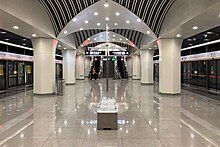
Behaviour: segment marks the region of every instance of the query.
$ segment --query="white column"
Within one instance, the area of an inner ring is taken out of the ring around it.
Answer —
[[[141,51],[140,49],[141,61],[141,84],[153,84],[153,60],[154,50],[146,49],[142,49]]]
[[[136,80],[140,80],[141,79],[141,75],[140,68],[141,68],[140,65],[141,67],[140,63],[140,59],[139,55],[134,55],[132,56],[133,66],[133,79]]]
[[[34,38],[36,39],[32,39],[32,41],[34,52],[34,93],[37,94],[50,94],[55,93],[55,53],[57,44],[57,40],[48,38]]]
[[[159,41],[158,39],[159,52],[160,56],[159,61],[159,77],[160,75],[159,84],[159,92],[167,94],[180,94],[181,92],[181,51],[182,39],[160,39]]]
[[[84,79],[85,73],[84,74],[85,64],[85,57],[83,55],[79,55],[77,56],[76,65],[76,79],[79,80],[84,80],[85,78]]]
[[[76,51],[71,49],[66,49],[68,50],[63,50],[63,73],[65,81],[65,82],[67,85],[71,84],[75,84],[76,80],[75,73],[75,63]]]
[[[85,77],[88,77],[90,70],[90,56],[89,58],[85,58]]]

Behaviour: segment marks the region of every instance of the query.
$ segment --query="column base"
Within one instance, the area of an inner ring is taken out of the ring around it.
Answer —
[[[141,83],[141,85],[153,85],[155,83]]]
[[[181,95],[181,93],[166,93],[158,92],[162,95],[175,95],[173,96],[177,95]]]
[[[35,95],[43,95],[41,96],[47,95],[45,96],[50,95],[55,95],[57,93],[54,92],[52,93],[32,93]]]
[[[65,83],[65,85],[75,85],[77,83]]]

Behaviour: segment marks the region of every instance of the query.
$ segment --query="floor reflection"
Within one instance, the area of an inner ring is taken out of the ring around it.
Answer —
[[[66,146],[121,146],[126,146],[163,147],[205,147],[220,146],[220,103],[198,95],[183,91],[181,95],[172,96],[159,94],[157,86],[145,85],[141,85],[140,81],[114,80],[110,80],[109,85],[109,92],[106,91],[106,81],[105,79],[97,81],[77,81],[76,85],[66,86],[64,96],[49,95],[43,96],[33,95],[31,91],[26,92],[11,96],[0,100],[0,145],[5,146]],[[117,103],[119,107],[118,124],[118,131],[99,131],[96,129],[97,125],[97,105],[102,97],[113,97],[117,99]]]

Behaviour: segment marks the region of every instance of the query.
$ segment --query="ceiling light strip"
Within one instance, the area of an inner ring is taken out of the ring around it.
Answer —
[[[29,50],[33,50],[33,48],[26,47],[19,45],[7,42],[1,41],[0,42],[2,44],[3,44],[11,46],[25,49]]]
[[[20,48],[28,50],[33,50],[31,51],[35,50],[32,48],[26,47],[19,45],[7,42],[1,41],[0,40],[0,44],[3,44],[11,46]],[[56,56],[62,57],[64,56],[60,55],[56,54]]]
[[[220,39],[218,40],[212,41],[205,43],[204,43],[197,45],[185,48],[181,49],[181,51],[189,50],[192,49],[201,47],[206,46],[213,44],[220,43]]]

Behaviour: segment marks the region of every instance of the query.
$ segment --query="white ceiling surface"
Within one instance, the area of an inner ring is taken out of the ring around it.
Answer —
[[[107,40],[110,42],[119,42],[130,45],[135,45],[134,43],[129,40],[127,40],[129,39],[121,35],[114,32],[109,31],[108,36],[106,32],[103,32],[96,34],[93,36],[89,38],[85,41],[84,41],[82,45],[84,45],[84,46],[89,44],[101,42],[107,42]],[[136,46],[132,46],[132,47],[137,48]],[[110,38],[107,38],[108,37]]]
[[[81,30],[79,29],[82,28],[85,30],[94,29],[99,29],[106,30],[106,22],[105,18],[107,17],[111,20],[108,21],[108,26],[112,29],[129,29],[138,31],[148,35],[149,37],[156,38],[155,34],[154,34],[148,26],[142,21],[138,22],[137,19],[139,19],[137,16],[127,9],[119,4],[113,1],[109,0],[108,2],[109,6],[108,8],[104,7],[105,2],[106,1],[102,0],[92,5],[81,12],[72,20],[68,24],[62,31],[59,35],[58,38],[60,38],[64,37],[64,36]],[[116,16],[116,12],[118,12],[121,14],[118,16]],[[99,12],[97,16],[94,15],[95,12]],[[64,31],[68,31],[68,33],[64,35]],[[97,22],[98,23],[102,24],[99,26],[97,26]],[[127,25],[126,21],[130,21],[129,25],[128,23]],[[86,25],[85,21],[89,21]],[[147,31],[150,31],[150,34],[147,33]],[[115,24],[116,23],[119,25],[115,26]],[[76,19],[75,23],[73,20]]]
[[[159,39],[160,38],[175,38],[179,33],[181,36],[181,38],[187,38],[217,26],[219,26],[220,22],[220,18],[219,16],[220,12],[219,10],[220,4],[219,0],[208,0],[210,1],[204,0],[187,0],[183,1],[181,0],[177,0],[168,15],[164,22],[161,32]],[[198,28],[197,30],[193,30],[194,25],[195,26],[199,27]],[[175,11],[177,13],[172,13]],[[182,15],[179,14],[181,13]]]
[[[7,17],[3,14],[0,15],[1,19],[0,19],[2,24],[4,24],[0,26],[4,29],[9,30],[17,34],[24,36],[28,38],[32,38],[31,34],[34,33],[38,36],[41,37],[49,37],[54,38],[55,36],[54,30],[51,22],[45,10],[41,4],[36,0],[0,0],[0,10],[3,11],[8,14],[8,16],[10,15],[10,17]],[[14,26],[12,25],[16,25],[20,27],[20,30],[11,30],[11,26]],[[25,32],[24,33],[24,34],[21,33]],[[40,31],[35,31],[38,30]],[[43,35],[46,34],[48,35]]]
[[[0,10],[0,28],[1,28],[14,33],[25,37],[28,38],[33,38],[32,35],[32,34],[36,34],[38,36],[43,37],[47,37],[45,38],[51,37],[47,34],[46,34],[38,29],[28,24],[23,21],[20,20],[9,14],[4,11]],[[17,26],[20,28],[17,30],[13,29],[13,26]]]

